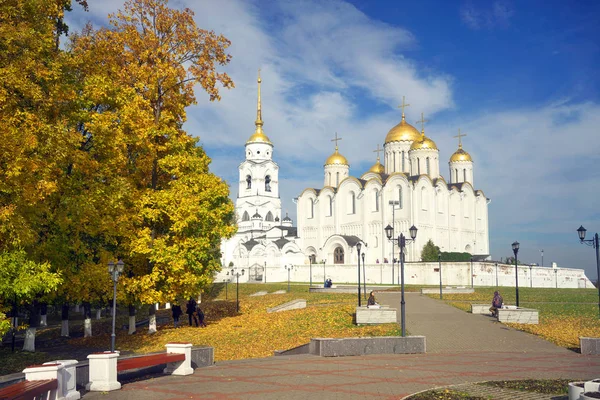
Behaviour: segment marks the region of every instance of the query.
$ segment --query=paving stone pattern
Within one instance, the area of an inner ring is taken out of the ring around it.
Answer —
[[[407,328],[411,334],[427,336],[427,354],[384,354],[350,357],[319,357],[311,355],[282,356],[247,360],[220,362],[211,367],[197,369],[193,375],[184,377],[167,376],[126,384],[122,390],[108,393],[85,393],[84,400],[105,399],[123,400],[127,399],[160,400],[199,399],[291,399],[306,400],[315,398],[348,400],[359,399],[400,399],[421,391],[490,380],[541,379],[563,378],[568,379],[591,379],[600,377],[600,357],[581,355],[556,346],[528,334],[509,328],[487,316],[469,314],[419,294],[406,294]],[[509,397],[492,387],[483,387],[482,397],[504,399],[545,399],[549,397],[527,397],[528,393],[518,392]],[[377,294],[379,302],[399,307],[400,294]]]

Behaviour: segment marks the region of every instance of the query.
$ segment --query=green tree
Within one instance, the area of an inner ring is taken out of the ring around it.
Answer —
[[[421,255],[421,260],[424,261],[437,261],[438,259],[438,255],[440,251],[439,247],[435,245],[431,239],[423,246],[423,247]]]

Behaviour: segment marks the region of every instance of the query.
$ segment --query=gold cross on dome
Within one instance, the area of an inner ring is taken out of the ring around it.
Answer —
[[[384,150],[380,148],[379,144],[377,144],[377,149],[372,152],[376,152],[377,154],[377,160],[381,159],[380,158],[379,153],[383,151]]]
[[[406,104],[405,101],[405,96],[403,96],[402,99],[402,104],[397,107],[401,109],[402,109],[402,116],[404,119],[404,109],[409,106],[410,106],[410,104]]]
[[[338,135],[336,131],[335,135],[335,139],[330,140],[333,142],[335,142],[336,150],[338,149],[338,145],[337,142],[341,140],[342,140],[342,138],[338,138]]]
[[[452,137],[460,139],[459,140],[459,148],[462,148],[462,144],[461,137],[464,137],[468,135],[466,134],[461,134],[461,130],[459,127],[458,131],[458,135]]]
[[[424,113],[421,113],[421,120],[415,122],[417,123],[421,123],[422,133],[424,130],[424,124],[425,122],[429,122],[429,121],[424,119]]]

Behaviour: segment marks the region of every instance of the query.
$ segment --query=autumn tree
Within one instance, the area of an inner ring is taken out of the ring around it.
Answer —
[[[216,66],[228,64],[230,56],[225,52],[230,42],[223,37],[196,27],[191,9],[173,10],[162,0],[134,0],[126,2],[122,11],[110,16],[111,28],[85,31],[74,41],[74,53],[103,69],[88,77],[88,81],[102,84],[123,99],[114,109],[102,109],[100,113],[104,126],[92,120],[88,125],[91,131],[111,129],[120,155],[113,160],[121,170],[118,175],[128,182],[128,193],[123,196],[131,206],[128,217],[131,230],[121,238],[116,252],[126,257],[127,273],[122,280],[131,301],[137,300],[145,304],[174,299],[176,295],[187,296],[197,293],[202,286],[207,284],[218,267],[220,238],[231,236],[236,228],[230,223],[234,208],[228,197],[228,186],[208,170],[210,160],[196,142],[182,127],[186,119],[185,108],[195,103],[194,88],[199,84],[209,95],[210,100],[220,100],[218,84],[225,88],[233,88],[233,81],[224,73],[217,72]],[[115,96],[107,96],[106,101],[113,101]]]

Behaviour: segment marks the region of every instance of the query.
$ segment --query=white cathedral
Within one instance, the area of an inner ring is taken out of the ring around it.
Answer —
[[[298,224],[296,229],[288,216],[282,217],[278,175],[279,167],[273,160],[273,144],[263,131],[260,84],[261,79],[259,74],[257,113],[254,132],[245,143],[245,159],[239,166],[238,196],[236,202],[237,234],[230,239],[223,241],[221,246],[223,270],[217,275],[216,280],[229,280],[231,268],[244,269],[245,275],[242,281],[268,281],[267,271],[271,271],[272,281],[285,279],[285,268],[313,263],[357,265],[356,243],[362,242],[366,264],[388,263],[398,258],[398,249],[386,236],[384,229],[388,224],[393,226],[395,237],[402,232],[408,237],[409,226],[415,225],[418,230],[416,241],[406,247],[406,261],[419,261],[422,247],[430,238],[444,252],[468,252],[482,259],[489,255],[488,206],[489,201],[481,190],[475,190],[473,184],[473,159],[462,147],[460,131],[458,150],[450,157],[450,183],[440,175],[438,148],[432,140],[406,122],[403,101],[401,122],[388,132],[384,142],[384,165],[380,163],[378,146],[376,163],[359,178],[350,176],[350,163],[339,151],[337,133],[335,151],[324,163],[324,183],[322,188],[306,188],[296,200]]]
[[[401,233],[410,238],[409,229],[413,224],[418,230],[415,242],[406,246],[406,261],[419,261],[423,246],[430,239],[444,252],[466,252],[477,255],[477,259],[485,259],[489,256],[488,200],[482,191],[474,188],[472,157],[462,148],[461,137],[466,136],[458,133],[459,147],[449,159],[450,182],[446,181],[440,173],[439,151],[434,141],[427,137],[422,125],[421,133],[405,120],[403,99],[401,121],[387,133],[383,144],[384,164],[380,163],[378,146],[377,162],[358,178],[350,175],[350,163],[339,151],[337,133],[335,151],[324,163],[324,183],[322,188],[307,188],[298,196],[297,207],[298,229],[303,253],[315,260],[331,264],[357,264],[356,242],[362,242],[367,264],[386,263],[399,258],[397,245],[387,239],[384,229],[389,223],[394,229],[394,238]]]

